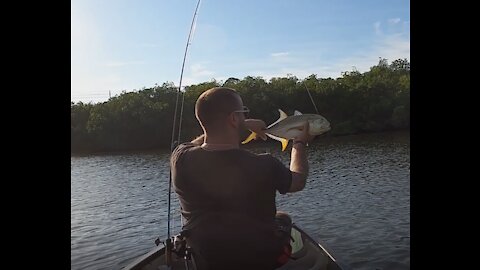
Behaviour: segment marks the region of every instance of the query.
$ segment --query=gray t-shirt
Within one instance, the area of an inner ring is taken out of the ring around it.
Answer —
[[[242,149],[236,149],[220,151],[208,151],[189,143],[178,146],[173,152],[171,158],[172,178],[174,189],[179,197],[183,216],[186,221],[184,228],[190,232],[189,242],[196,251],[200,253],[209,262],[210,266],[226,267],[227,262],[229,268],[223,269],[232,269],[232,263],[236,263],[239,268],[258,266],[264,263],[271,263],[279,254],[282,244],[274,234],[275,227],[274,222],[276,211],[275,198],[277,190],[284,195],[289,189],[292,179],[291,171],[280,161],[269,154],[255,154]],[[268,269],[267,264],[263,264],[263,269]]]

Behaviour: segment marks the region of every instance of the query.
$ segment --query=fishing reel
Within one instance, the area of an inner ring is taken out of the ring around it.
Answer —
[[[192,255],[194,250],[187,244],[186,236],[187,232],[183,231],[179,233],[179,234],[165,240],[165,242],[162,242],[157,238],[155,242],[157,246],[161,243],[165,246],[165,261],[167,265],[172,267],[175,269],[174,265],[182,264],[182,260],[184,263],[184,267],[181,269],[196,269],[194,260]],[[172,254],[176,255],[173,258]]]

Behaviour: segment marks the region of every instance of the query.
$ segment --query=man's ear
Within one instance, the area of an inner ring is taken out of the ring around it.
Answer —
[[[228,118],[228,121],[230,125],[236,128],[238,127],[240,123],[239,124],[240,119],[236,113],[231,113]]]

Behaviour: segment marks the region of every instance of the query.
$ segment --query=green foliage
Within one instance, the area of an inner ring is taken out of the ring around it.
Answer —
[[[307,91],[308,89],[320,113],[330,121],[332,126],[331,136],[402,129],[408,129],[410,125],[410,63],[405,59],[398,59],[389,64],[386,59],[382,59],[366,73],[361,73],[355,70],[344,72],[338,79],[326,78],[318,78],[314,73],[303,80],[293,76],[271,78],[268,82],[261,77],[229,78],[223,83],[215,80],[185,87],[183,95],[179,95],[179,109],[183,102],[182,131],[180,141],[191,140],[201,133],[201,129],[195,117],[194,110],[196,100],[201,93],[213,87],[222,86],[234,88],[240,93],[245,105],[250,108],[252,118],[262,119],[268,124],[279,118],[278,108],[290,115],[295,109],[305,113],[316,113]],[[106,102],[94,104],[71,103],[71,149],[73,153],[103,151],[138,150],[161,148],[168,148],[171,141],[174,112],[178,89],[171,81],[135,92],[126,92],[111,98]],[[177,128],[179,116],[177,114]]]

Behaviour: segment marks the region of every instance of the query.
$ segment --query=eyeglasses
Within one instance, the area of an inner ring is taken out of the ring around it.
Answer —
[[[250,111],[248,107],[244,106],[242,106],[242,110],[236,110],[232,112],[239,113],[243,113],[246,119],[247,117],[248,119],[248,115]]]

